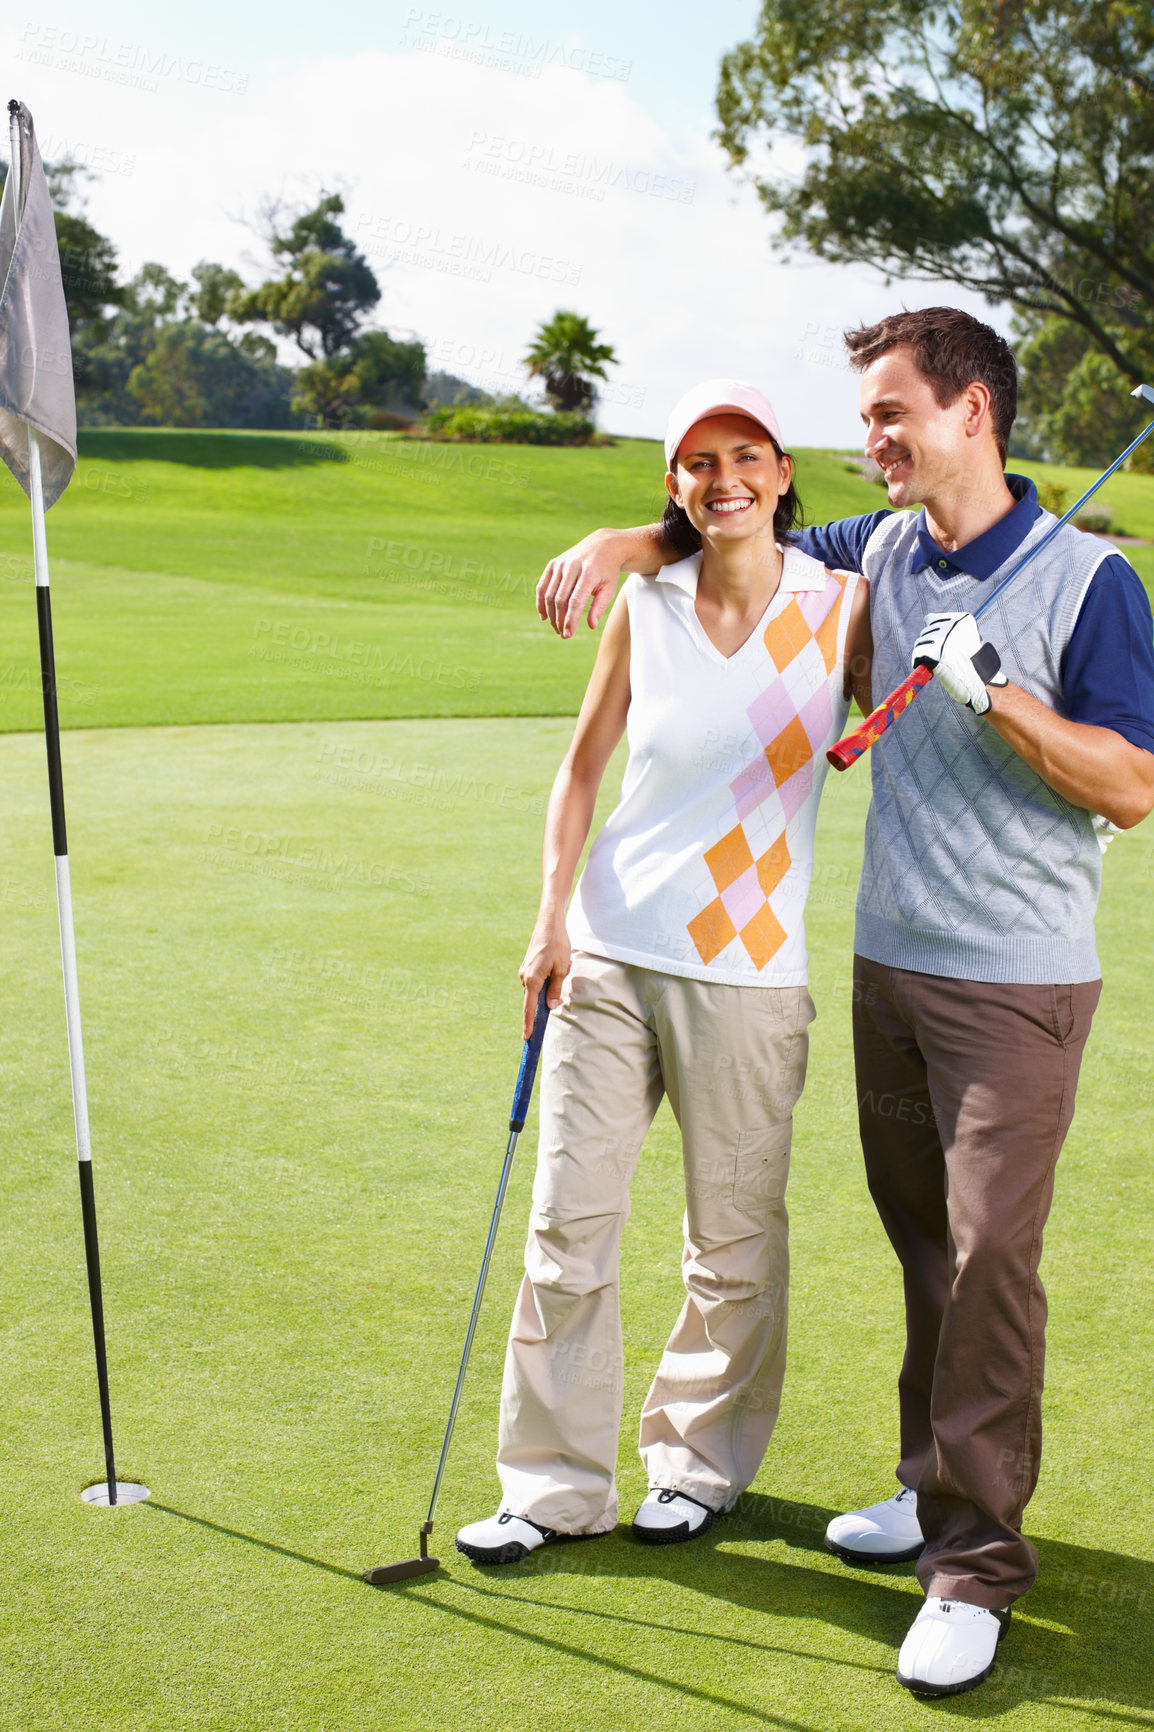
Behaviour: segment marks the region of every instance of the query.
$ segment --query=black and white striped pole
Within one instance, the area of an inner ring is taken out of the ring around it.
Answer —
[[[105,1507],[142,1500],[149,1495],[147,1486],[116,1482],[98,1241],[66,828],[40,447],[35,428],[27,426],[29,480],[40,657],[50,804],[71,1084],[86,1259],[107,1481],[87,1487],[81,1494],[87,1503]],[[18,104],[10,104],[11,157],[10,172],[14,177],[15,208],[19,212],[21,155]]]

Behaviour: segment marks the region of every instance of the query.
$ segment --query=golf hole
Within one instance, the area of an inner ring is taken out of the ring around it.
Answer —
[[[94,1507],[105,1508],[140,1502],[150,1497],[150,1488],[140,1483],[117,1480],[116,1485],[116,1506],[110,1505],[108,1486],[105,1482],[91,1485],[83,1489],[80,1494],[83,1501]]]

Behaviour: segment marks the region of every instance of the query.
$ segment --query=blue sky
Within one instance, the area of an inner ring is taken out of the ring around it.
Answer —
[[[459,9],[411,4],[237,5],[215,0],[173,13],[127,0],[26,0],[0,22],[0,54],[10,90],[32,108],[46,155],[68,150],[95,170],[87,192],[89,217],[117,243],[125,275],[154,258],[181,275],[200,259],[219,259],[257,281],[266,260],[252,223],[264,199],[302,205],[325,187],[344,192],[349,222],[382,283],[377,323],[425,341],[435,364],[497,391],[527,388],[521,357],[538,322],[565,306],[587,315],[619,354],[599,414],[610,431],[657,436],[671,404],[690,383],[716,374],[752,378],[773,399],[789,444],[853,445],[858,438],[857,384],[844,368],[839,331],[902,304],[961,303],[1005,328],[1005,317],[943,285],[885,283],[868,269],[784,264],[771,252],[768,223],[751,189],[735,180],[711,136],[719,59],[754,26],[756,4],[667,2],[650,10],[597,0],[542,9],[519,0],[463,0]],[[797,151],[781,150],[774,167],[796,173]]]

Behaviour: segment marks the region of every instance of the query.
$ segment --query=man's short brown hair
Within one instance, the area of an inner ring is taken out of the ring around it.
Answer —
[[[936,401],[943,409],[953,404],[969,383],[982,382],[990,392],[993,429],[1003,465],[1017,408],[1017,367],[1009,344],[996,331],[959,308],[936,307],[914,311],[904,311],[843,333],[852,369],[860,372],[885,353],[901,344],[911,347],[917,367],[930,383]]]

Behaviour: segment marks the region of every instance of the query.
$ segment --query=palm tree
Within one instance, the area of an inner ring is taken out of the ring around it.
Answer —
[[[591,406],[595,389],[592,376],[606,379],[605,364],[618,364],[612,347],[598,342],[598,334],[586,319],[572,311],[558,310],[551,320],[540,325],[524,361],[531,374],[544,377],[546,392],[554,407],[563,411],[583,410]]]

